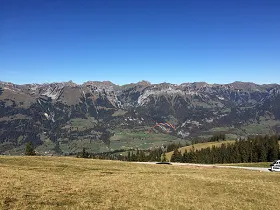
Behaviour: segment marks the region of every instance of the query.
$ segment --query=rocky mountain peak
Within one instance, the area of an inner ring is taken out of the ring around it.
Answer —
[[[148,86],[152,85],[149,81],[143,80],[135,84],[138,85],[144,86]]]
[[[276,84],[260,85],[252,83],[236,82],[229,84],[209,84],[204,82],[184,83],[179,85],[167,83],[155,84],[145,81],[120,86],[108,81],[89,81],[79,85],[71,81],[46,84],[31,84],[21,85],[5,82],[0,82],[0,137],[0,152],[16,147],[20,147],[30,139],[39,145],[50,141],[56,144],[67,144],[62,147],[67,148],[74,141],[99,141],[110,142],[111,135],[120,130],[145,130],[158,122],[165,122],[172,123],[178,129],[172,134],[177,137],[188,138],[204,135],[210,135],[218,129],[229,134],[234,135],[261,133],[272,132],[280,132],[280,86]],[[259,129],[254,130],[254,126]]]

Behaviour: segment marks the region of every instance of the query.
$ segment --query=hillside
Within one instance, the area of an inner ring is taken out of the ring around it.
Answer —
[[[58,157],[0,157],[0,209],[175,209],[261,209],[278,209],[279,174],[237,169],[208,168],[189,166],[148,165],[124,162]]]
[[[240,136],[280,133],[280,86],[276,84],[261,85],[250,83],[236,82],[229,84],[208,84],[203,82],[193,83],[184,83],[179,85],[166,83],[154,84],[144,81],[137,83],[120,86],[109,82],[98,82],[90,81],[79,85],[71,82],[40,84],[31,84],[19,85],[0,81],[0,153],[9,154],[21,154],[24,150],[24,145],[31,140],[40,154],[75,154],[84,147],[91,152],[104,152],[117,149],[136,148],[151,148],[174,141],[181,141],[199,138],[206,138],[216,133],[225,133],[231,139],[235,139]],[[149,132],[151,127],[160,122],[172,124],[169,128],[162,125],[156,127]]]
[[[216,147],[220,147],[223,143],[225,144],[230,143],[228,144],[233,143],[236,141],[234,140],[226,140],[228,141],[212,142],[199,143],[188,146],[182,147],[178,149],[182,154],[186,151],[189,152],[193,147],[195,151],[198,150],[210,147],[211,149],[214,145]],[[173,153],[173,151],[171,152],[166,153],[166,158],[169,162]]]

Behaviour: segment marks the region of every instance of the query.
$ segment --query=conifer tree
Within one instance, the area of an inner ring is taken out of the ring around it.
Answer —
[[[88,154],[89,155],[86,151],[85,148],[83,148],[81,156],[83,158],[88,158]]]
[[[181,162],[182,158],[182,154],[181,153],[177,148],[173,153],[171,157],[171,162]]]
[[[32,143],[33,142],[28,142],[26,145],[25,155],[30,156],[35,156],[36,155],[34,147]]]

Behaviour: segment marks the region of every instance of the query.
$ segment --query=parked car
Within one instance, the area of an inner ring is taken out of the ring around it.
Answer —
[[[275,160],[270,166],[272,167],[269,169],[272,173],[273,172],[275,171],[280,172],[280,160]]]

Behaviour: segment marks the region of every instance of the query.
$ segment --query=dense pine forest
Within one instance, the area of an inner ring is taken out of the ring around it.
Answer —
[[[175,150],[171,158],[171,162],[197,163],[204,163],[208,164],[221,163],[236,163],[259,162],[270,162],[275,160],[279,158],[279,143],[278,145],[279,137],[277,136],[258,136],[254,137],[250,137],[246,140],[238,140],[232,144],[223,144],[219,147],[206,148],[199,150],[195,151],[194,148],[189,151],[182,154],[177,150]]]

